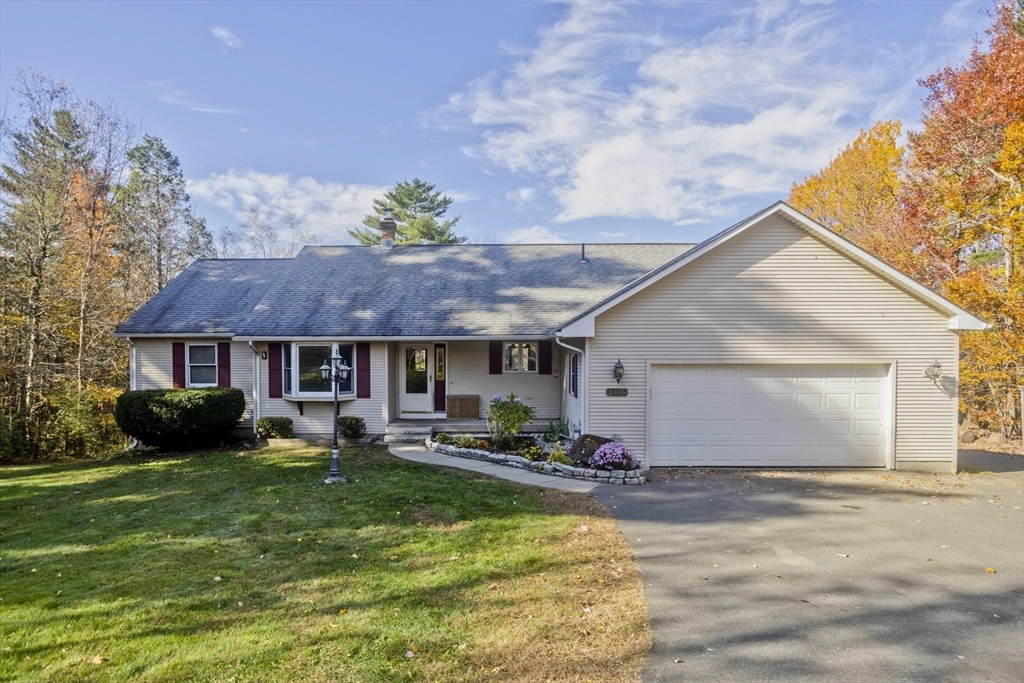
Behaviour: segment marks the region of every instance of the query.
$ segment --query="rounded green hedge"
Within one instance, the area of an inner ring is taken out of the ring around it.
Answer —
[[[168,389],[127,391],[118,398],[114,413],[116,423],[123,432],[149,446],[155,446],[163,450],[206,446],[230,438],[230,434],[245,410],[245,395],[239,388],[216,387],[200,389]]]

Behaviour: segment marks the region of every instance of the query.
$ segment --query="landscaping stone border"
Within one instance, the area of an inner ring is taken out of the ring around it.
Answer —
[[[645,467],[639,469],[627,471],[618,470],[608,471],[576,467],[555,463],[531,461],[521,456],[492,453],[477,449],[457,447],[451,444],[441,444],[429,438],[424,441],[426,449],[452,456],[478,460],[494,464],[513,467],[548,475],[618,485],[641,485],[646,483],[649,470]]]

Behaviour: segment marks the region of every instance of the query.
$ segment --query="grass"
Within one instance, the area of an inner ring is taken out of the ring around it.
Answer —
[[[321,450],[203,453],[146,460],[0,467],[0,680],[285,681],[635,681],[651,641],[642,586],[632,553],[603,508],[587,496],[525,487],[475,474],[400,461],[379,447],[348,449],[341,456],[350,484],[324,486],[328,456]]]

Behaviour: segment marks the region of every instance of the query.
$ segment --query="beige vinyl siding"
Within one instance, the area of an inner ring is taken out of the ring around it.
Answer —
[[[920,462],[955,463],[957,336],[947,329],[947,317],[780,218],[772,216],[597,317],[594,336],[587,345],[587,430],[601,434],[620,433],[631,448],[645,458],[647,435],[648,365],[679,363],[752,363],[756,364],[845,363],[896,364],[895,393],[895,456],[898,467]],[[630,390],[627,397],[605,397],[605,388],[614,385],[610,370],[620,356],[626,371],[621,386]],[[943,365],[944,377],[936,384],[923,376],[923,369],[936,358]]]
[[[572,395],[570,381],[571,355],[580,355],[566,350],[562,347],[555,345],[556,351],[560,350],[564,352],[561,357],[562,371],[562,417],[569,423],[570,429],[574,433],[583,427],[583,395],[584,387],[582,357],[579,366],[581,372],[578,383],[579,395],[578,397]]]
[[[226,338],[220,339],[200,339],[192,338],[170,339],[155,339],[133,338],[136,348],[136,389],[150,389],[173,388],[173,359],[172,355],[173,343],[180,342],[187,344],[214,344],[230,341]],[[246,399],[246,408],[238,427],[252,428],[253,402],[253,374],[252,351],[246,342],[231,342],[231,385],[242,390]]]
[[[560,417],[561,382],[552,375],[541,375],[537,373],[507,373],[500,375],[489,375],[489,343],[485,341],[453,341],[448,343],[448,395],[480,395],[480,417],[485,418],[488,413],[489,402],[495,394],[507,395],[513,392],[527,404],[535,408],[537,421],[541,422]]]
[[[299,414],[297,401],[290,398],[270,399],[269,394],[269,360],[260,359],[261,417],[278,416],[292,418],[295,433],[299,436],[330,435],[333,430],[332,416],[333,400],[303,400],[303,415]],[[368,434],[383,434],[388,420],[386,400],[387,395],[386,362],[387,343],[373,341],[370,345],[371,369],[371,397],[367,399],[346,399],[339,402],[339,415],[358,415],[364,419]],[[267,343],[255,344],[261,352],[267,350]]]

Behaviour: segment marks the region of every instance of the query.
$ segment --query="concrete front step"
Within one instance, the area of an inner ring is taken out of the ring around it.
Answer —
[[[395,443],[417,443],[422,444],[429,435],[430,434],[400,433],[395,434],[386,434],[384,437],[383,442],[388,444]]]
[[[385,434],[419,434],[430,435],[433,431],[432,425],[419,425],[397,424],[391,424],[386,427]]]

